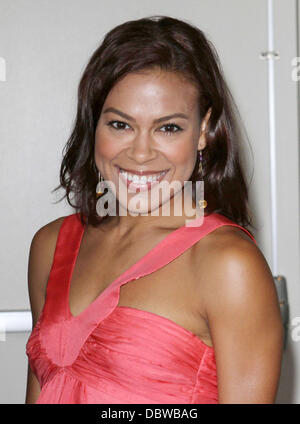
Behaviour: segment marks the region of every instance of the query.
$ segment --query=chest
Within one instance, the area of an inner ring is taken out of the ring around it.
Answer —
[[[207,324],[201,314],[199,296],[201,294],[199,276],[199,262],[197,265],[193,246],[158,270],[153,263],[153,271],[135,280],[130,280],[120,286],[118,306],[124,306],[144,310],[171,320],[180,326],[190,331],[211,346],[211,341],[208,330]],[[91,243],[82,243],[71,277],[69,293],[69,308],[73,316],[77,316],[93,302],[106,288],[129,268],[147,254],[156,243],[153,239],[144,240],[139,243],[129,243],[122,246],[107,240],[96,247]]]

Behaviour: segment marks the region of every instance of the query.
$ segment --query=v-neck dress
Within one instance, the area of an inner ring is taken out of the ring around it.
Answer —
[[[41,389],[36,404],[172,404],[209,404],[218,403],[218,392],[216,362],[213,348],[206,344],[193,333],[169,319],[154,313],[127,306],[118,306],[120,286],[130,281],[152,273],[171,262],[202,238],[219,227],[229,225],[242,228],[256,244],[255,239],[247,230],[220,214],[215,213],[194,219],[169,234],[137,262],[129,268],[106,288],[90,305],[77,316],[72,315],[69,308],[69,292],[72,274],[78,254],[85,227],[80,221],[79,212],[65,217],[60,227],[47,286],[45,302],[41,313],[26,343],[26,351],[31,369],[38,379]]]

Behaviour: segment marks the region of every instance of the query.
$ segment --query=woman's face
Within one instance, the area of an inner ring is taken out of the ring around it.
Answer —
[[[145,214],[156,209],[175,195],[178,190],[164,190],[164,194],[159,195],[159,188],[162,184],[166,187],[176,180],[182,189],[185,181],[189,180],[195,166],[197,150],[205,148],[205,140],[200,134],[200,122],[197,103],[198,89],[191,83],[176,73],[156,69],[135,73],[130,73],[117,82],[106,98],[97,126],[95,136],[95,159],[96,165],[104,179],[114,183],[115,193],[121,207],[133,213],[133,205],[138,208],[139,213]],[[146,171],[144,176],[136,177]]]

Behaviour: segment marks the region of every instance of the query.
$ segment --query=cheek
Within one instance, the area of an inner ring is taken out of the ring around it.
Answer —
[[[97,132],[95,138],[95,155],[99,157],[111,158],[114,157],[118,154],[119,149],[116,143],[113,143],[111,139],[100,132]]]
[[[187,139],[186,143],[183,143],[175,149],[171,149],[169,152],[168,157],[170,161],[178,166],[188,167],[192,164],[193,165],[195,161],[195,149],[193,145]]]

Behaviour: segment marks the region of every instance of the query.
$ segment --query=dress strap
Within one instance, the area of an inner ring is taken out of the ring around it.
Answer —
[[[68,279],[75,265],[74,260],[74,255],[77,257],[83,234],[83,226],[80,220],[80,214],[72,214],[65,217],[62,222],[58,235],[52,264],[47,284],[45,304],[43,310],[43,314],[48,316],[53,320],[61,320],[61,315],[65,315],[65,305]]]
[[[237,227],[245,231],[252,240],[256,243],[256,241],[249,231],[225,217],[217,213],[213,213],[203,218],[193,220],[190,224],[179,228],[168,235],[149,252],[142,260],[142,264],[138,262],[135,264],[126,277],[132,277],[136,279],[155,271],[166,265],[179,256],[201,239],[216,229],[224,225],[228,225]],[[195,225],[198,221],[202,225]],[[165,248],[169,246],[172,248]]]

